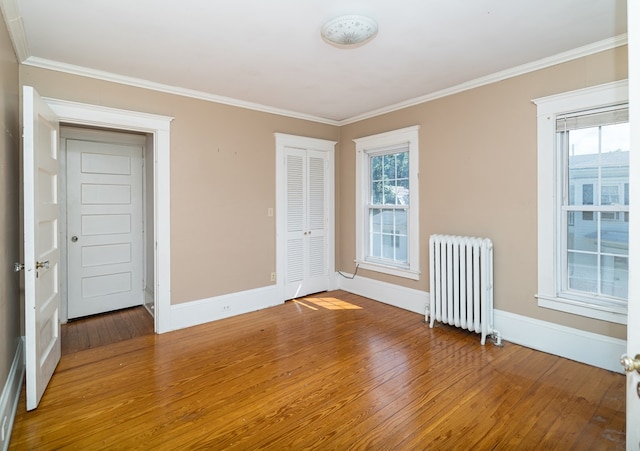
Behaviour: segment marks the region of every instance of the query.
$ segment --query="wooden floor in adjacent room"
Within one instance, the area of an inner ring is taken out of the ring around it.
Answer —
[[[287,303],[283,305],[161,335],[149,334],[64,355],[37,410],[25,413],[24,389],[11,437],[10,449],[236,449],[407,450],[430,449],[559,449],[625,449],[625,376],[510,344],[480,346],[480,336],[442,325],[430,330],[422,316],[338,290]]]

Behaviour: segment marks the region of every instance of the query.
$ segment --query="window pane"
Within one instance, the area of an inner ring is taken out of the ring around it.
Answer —
[[[382,232],[386,234],[393,234],[395,230],[394,223],[394,210],[384,210],[382,216]]]
[[[601,272],[602,294],[626,299],[628,294],[628,257],[601,256]]]
[[[408,260],[408,210],[404,209],[370,209],[370,257],[389,260],[395,263],[407,264]]]
[[[409,180],[405,179],[399,179],[397,185],[397,205],[409,205]]]
[[[396,160],[395,155],[384,155],[384,175],[385,179],[390,180],[394,180],[396,177]]]
[[[378,209],[371,209],[370,211],[371,227],[371,231],[374,233],[381,233],[382,231],[382,210]]]
[[[396,260],[402,262],[408,262],[407,247],[407,236],[398,236],[396,240]]]
[[[392,260],[394,260],[394,240],[392,235],[383,235],[382,254],[382,258]]]
[[[376,205],[380,205],[383,204],[384,182],[373,182],[372,185],[372,196],[371,200],[372,204]]]
[[[371,158],[371,181],[377,181],[382,180],[382,176],[383,172],[382,170],[383,156],[376,156]]]
[[[371,237],[371,256],[377,258],[381,258],[381,252],[382,234],[378,233],[373,233]]]
[[[568,154],[570,158],[574,156],[597,155],[599,151],[599,127],[592,127],[583,129],[571,130],[569,134],[569,145]]]
[[[395,179],[390,181],[385,181],[384,192],[384,205],[396,205],[396,192]]]
[[[395,210],[395,233],[399,235],[408,235],[407,220],[408,219],[406,210]]]
[[[397,178],[408,179],[409,177],[409,157],[408,152],[404,152],[397,154]]]
[[[607,221],[603,219],[601,222],[601,252],[619,255],[628,256],[628,250],[629,228],[629,223],[624,221],[624,216],[617,212],[613,213],[600,213],[603,217],[607,214],[615,214],[614,219]]]
[[[588,219],[585,219],[585,213],[574,215],[574,221],[573,225],[568,225],[567,234],[567,250],[570,251],[576,251],[574,250],[596,252],[597,250],[597,222],[592,220]],[[591,219],[592,219],[592,212],[586,212],[591,214]],[[590,214],[586,216],[589,218]]]
[[[630,147],[630,133],[629,122],[604,126],[601,128],[602,136],[602,152],[607,153],[612,152],[616,153],[620,152],[629,151]]]
[[[589,254],[584,254],[568,252],[568,285],[569,289],[591,293],[597,293],[597,255]]]

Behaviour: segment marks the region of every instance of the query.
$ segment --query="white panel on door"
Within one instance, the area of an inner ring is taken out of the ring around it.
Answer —
[[[288,154],[287,157],[287,189],[286,193],[287,199],[287,232],[302,231],[304,227],[304,211],[305,207],[304,196],[304,184],[303,174],[304,160],[302,156]]]
[[[38,169],[38,182],[39,192],[38,192],[40,203],[44,205],[52,205],[57,203],[57,174],[50,173],[42,168]]]
[[[326,207],[325,198],[325,162],[324,158],[310,157],[309,160],[309,204],[308,211],[309,229],[313,230],[318,229],[323,229],[325,226],[325,211]]]
[[[23,227],[24,247],[25,347],[26,379],[26,409],[31,410],[36,408],[60,358],[61,350],[59,315],[60,300],[59,289],[59,273],[60,251],[58,246],[57,231],[59,212],[57,188],[58,158],[58,119],[31,86],[23,86],[23,196],[24,216]]]
[[[64,141],[67,151],[67,209],[68,291],[68,317],[73,318],[144,304],[143,237],[143,147],[146,141],[143,136],[127,134],[65,129]]]
[[[122,263],[131,263],[132,255],[131,243],[120,243],[118,244],[105,245],[85,246],[82,249],[82,267],[86,267],[117,264]]]
[[[127,156],[115,155],[109,155],[94,153],[83,152],[81,156],[81,173],[103,174],[124,175],[131,175],[131,158]]]
[[[127,233],[131,232],[131,215],[124,214],[122,215],[84,215],[81,219],[81,231],[83,235],[119,234]]]
[[[304,255],[303,240],[301,239],[293,239],[288,241],[287,246],[287,269],[286,282],[297,282],[303,280],[304,276]]]
[[[319,277],[327,275],[325,253],[325,236],[318,236],[309,238],[309,254],[308,258],[309,274],[310,277]]]
[[[110,274],[102,276],[91,277],[83,278],[82,283],[82,292],[83,298],[88,298],[102,296],[112,294],[127,292],[131,291],[131,273],[122,273],[118,274]]]
[[[39,221],[38,226],[39,241],[38,242],[38,250],[39,255],[44,255],[57,249],[58,247],[58,241],[57,218],[51,218],[51,219]]]
[[[81,201],[83,205],[93,204],[97,204],[101,205],[106,204],[131,204],[131,187],[127,185],[89,184],[83,184],[81,187]]]

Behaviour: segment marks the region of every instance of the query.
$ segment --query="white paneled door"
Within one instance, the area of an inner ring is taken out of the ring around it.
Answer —
[[[330,235],[328,231],[330,214],[329,207],[332,203],[329,198],[328,153],[320,151],[286,147],[285,152],[286,179],[285,200],[286,213],[285,288],[285,298],[290,299],[329,289],[329,255]]]
[[[33,88],[25,86],[23,90],[23,177],[25,302],[26,406],[28,411],[36,408],[60,359],[61,345],[59,317],[60,305],[60,254],[58,233],[59,221],[58,168],[58,119]]]
[[[143,248],[142,180],[144,136],[126,135],[117,142],[115,135],[96,132],[81,139],[76,131],[72,138],[65,137],[67,161],[67,244],[68,266],[68,318],[76,318],[143,304]],[[127,142],[126,136],[132,138]]]
[[[640,1],[629,1],[627,5],[627,10],[629,37],[629,118],[631,134],[630,169],[630,205],[629,246],[629,274],[637,274],[629,279],[627,330],[627,355],[626,406],[627,450],[640,450],[640,279],[638,275],[640,271],[640,198],[640,51]]]

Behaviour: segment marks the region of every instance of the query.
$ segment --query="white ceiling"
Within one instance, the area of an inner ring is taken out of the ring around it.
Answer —
[[[27,64],[70,71],[270,111],[332,123],[342,123],[415,102],[445,91],[507,74],[511,71],[579,48],[590,49],[626,43],[626,0],[211,0],[0,0],[19,56]],[[320,29],[325,22],[343,14],[367,15],[379,23],[378,37],[362,47],[347,50],[331,47],[320,38]]]

